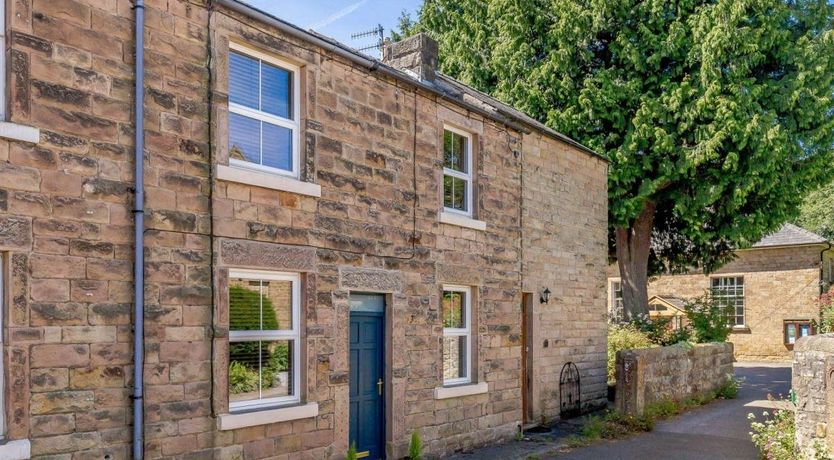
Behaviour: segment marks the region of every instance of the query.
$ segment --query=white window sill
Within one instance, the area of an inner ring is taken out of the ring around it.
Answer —
[[[40,130],[37,128],[10,122],[4,122],[0,121],[0,137],[8,139],[34,143],[38,143],[40,139]]]
[[[434,398],[437,400],[453,398],[487,393],[488,389],[488,385],[485,381],[480,383],[446,387],[437,387],[434,391]]]
[[[10,441],[0,444],[0,460],[24,460],[29,459],[31,455],[30,446],[30,442],[27,438],[22,440],[16,440]]]
[[[444,211],[440,213],[440,222],[446,224],[454,225],[481,231],[486,231],[486,222],[473,219],[472,218]]]
[[[217,179],[288,192],[308,196],[317,197],[321,197],[321,187],[320,185],[302,181],[285,176],[236,167],[221,165],[217,165],[216,170],[216,175]]]
[[[220,431],[230,430],[254,426],[288,421],[314,417],[319,414],[319,408],[317,403],[313,402],[305,404],[287,407],[254,411],[250,412],[225,414],[219,415],[217,424]]]

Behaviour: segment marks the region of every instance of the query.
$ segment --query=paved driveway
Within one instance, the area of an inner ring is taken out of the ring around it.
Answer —
[[[619,441],[601,442],[590,446],[559,454],[548,458],[578,460],[641,460],[660,459],[693,460],[741,459],[758,460],[758,453],[749,436],[750,428],[747,413],[761,414],[763,410],[774,406],[766,400],[768,395],[786,395],[790,389],[791,370],[788,364],[781,365],[752,363],[736,363],[735,374],[744,380],[737,399],[717,401],[674,418],[658,423],[652,432]]]

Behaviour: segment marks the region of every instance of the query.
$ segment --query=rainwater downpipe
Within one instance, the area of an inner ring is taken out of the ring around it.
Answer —
[[[143,402],[144,338],[144,21],[144,0],[134,0],[135,20],[135,150],[134,154],[135,170],[135,195],[133,208],[135,232],[134,271],[134,345],[133,354],[134,374],[133,407],[133,460],[143,459]]]

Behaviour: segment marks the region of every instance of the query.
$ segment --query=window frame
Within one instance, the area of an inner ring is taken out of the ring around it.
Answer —
[[[472,353],[472,288],[468,286],[458,285],[443,285],[441,293],[441,325],[443,320],[442,307],[443,296],[447,292],[455,292],[464,293],[464,310],[463,315],[465,319],[465,328],[449,328],[443,327],[443,341],[448,337],[466,337],[466,364],[465,368],[466,376],[452,379],[447,379],[443,376],[443,387],[450,387],[470,384],[474,382],[473,376]],[[444,353],[441,346],[441,362],[445,365]],[[445,375],[445,368],[441,367]]]
[[[300,324],[301,302],[301,277],[298,273],[261,270],[237,269],[230,269],[228,273],[228,280],[235,278],[254,280],[287,281],[292,282],[292,303],[291,307],[292,323],[292,330],[254,330],[236,331],[229,328],[228,343],[259,341],[272,341],[283,340],[292,341],[292,384],[293,394],[287,396],[231,402],[231,392],[228,409],[230,413],[256,409],[277,408],[301,403],[301,339]],[[229,286],[226,295],[228,300],[229,310],[231,312],[231,300],[229,296]],[[228,376],[228,364],[226,371]],[[227,383],[227,392],[229,388]]]
[[[442,211],[471,218],[474,218],[473,205],[474,201],[472,192],[474,187],[473,163],[473,143],[474,137],[472,133],[449,125],[443,124],[443,136],[445,139],[445,132],[448,131],[466,138],[466,166],[468,173],[464,173],[445,167],[445,141],[441,142],[442,158],[444,159],[443,172],[443,177],[450,176],[459,179],[464,180],[466,184],[466,198],[465,203],[466,207],[465,211],[447,207],[445,204],[445,181],[441,180],[441,202],[444,210]]]
[[[611,305],[612,313],[621,312],[623,309],[622,286],[622,281],[618,279],[610,281],[610,291]],[[620,295],[619,299],[617,297],[617,291],[619,291]],[[618,304],[618,300],[619,300],[619,307]]]
[[[8,271],[6,262],[7,258],[7,253],[0,252],[0,351],[4,351],[0,355],[0,441],[5,440],[7,425],[6,417],[5,366],[5,332],[5,320],[7,308],[6,295],[6,284]]]
[[[228,101],[228,114],[234,114],[292,130],[292,171],[237,159],[229,158],[229,165],[231,166],[299,179],[300,172],[301,98],[301,67],[291,62],[235,42],[229,42],[229,54],[235,52],[259,61],[259,66],[264,62],[290,72],[291,84],[291,114],[294,119],[288,119],[259,110]],[[226,89],[228,93],[231,82],[231,63],[229,63],[227,70],[229,81]],[[264,89],[259,84],[259,97]],[[263,147],[261,137],[261,155]]]
[[[801,326],[807,325],[809,329],[808,337],[809,336],[815,335],[816,332],[814,326],[813,321],[809,320],[783,320],[783,342],[785,346],[789,347],[793,347],[798,340],[805,336],[800,335],[800,330]],[[788,337],[788,325],[794,325],[796,334],[794,338],[794,343],[790,343]]]
[[[0,25],[3,25],[0,28],[0,50],[4,50],[0,54],[0,82],[0,122],[4,122],[8,120],[7,101],[7,97],[6,93],[7,87],[7,58],[6,47],[7,39],[6,16],[6,1],[0,1]],[[4,426],[0,425],[0,429],[4,429]]]
[[[743,275],[727,275],[725,276],[716,276],[710,277],[710,297],[715,300],[740,297],[741,299],[741,304],[742,314],[738,315],[738,306],[733,304],[733,311],[731,327],[734,329],[747,329],[746,316],[746,283]],[[730,286],[720,286],[716,287],[712,284],[718,280],[726,280],[728,279],[733,279],[734,283],[733,287],[737,290],[739,286],[738,280],[740,280],[741,294],[732,296],[725,294],[716,295],[716,289],[726,289]],[[741,318],[741,324],[736,322],[740,315]]]

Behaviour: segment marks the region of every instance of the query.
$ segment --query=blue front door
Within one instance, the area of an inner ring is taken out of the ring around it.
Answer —
[[[373,460],[385,458],[384,439],[385,426],[384,401],[384,296],[369,294],[351,294],[350,331],[350,401],[349,442],[355,445],[359,458],[368,458]]]

